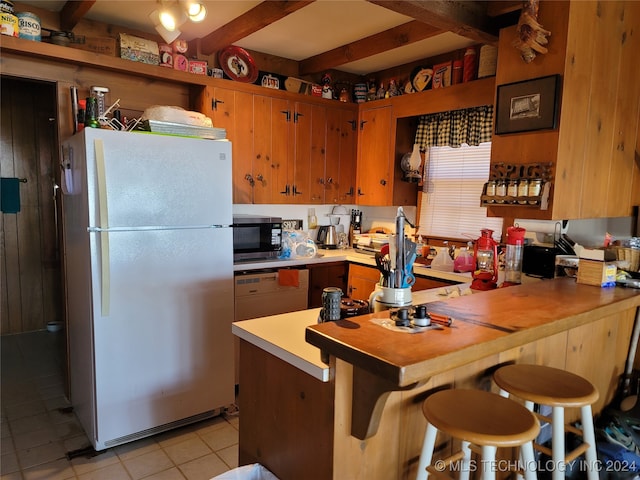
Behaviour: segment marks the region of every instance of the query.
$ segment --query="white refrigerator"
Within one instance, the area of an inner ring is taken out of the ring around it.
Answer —
[[[233,280],[231,143],[223,141],[86,128],[63,144],[64,240],[71,397],[73,408],[95,449],[101,450],[213,416],[234,402],[233,299]]]

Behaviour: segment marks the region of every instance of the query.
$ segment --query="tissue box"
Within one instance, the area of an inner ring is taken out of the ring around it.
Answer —
[[[616,264],[608,263],[603,261],[591,260],[580,258],[578,264],[577,283],[591,285],[600,287],[607,286],[611,286],[615,285],[617,270]]]
[[[159,65],[160,62],[159,49],[157,42],[133,36],[122,32],[119,36],[120,52],[120,56],[121,58],[148,64],[155,65]]]

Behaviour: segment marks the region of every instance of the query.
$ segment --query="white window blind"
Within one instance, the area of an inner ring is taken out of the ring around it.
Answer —
[[[442,147],[430,147],[428,158],[419,219],[419,234],[446,237],[475,239],[480,236],[481,228],[491,228],[494,232],[494,239],[499,240],[502,232],[502,218],[486,217],[486,208],[480,206],[480,198],[484,184],[489,176],[491,143],[487,142],[474,147],[463,144],[460,148]]]

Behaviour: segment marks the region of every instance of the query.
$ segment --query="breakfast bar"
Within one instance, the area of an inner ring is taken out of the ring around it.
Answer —
[[[473,388],[497,391],[491,380],[491,372],[506,363],[533,363],[561,368],[585,377],[599,389],[600,397],[593,409],[596,415],[612,400],[625,365],[631,334],[640,304],[638,290],[619,288],[599,288],[575,283],[575,279],[567,277],[439,300],[436,291],[427,299],[416,292],[413,304],[429,302],[426,309],[453,318],[453,325],[414,333],[398,332],[382,325],[390,319],[387,311],[317,325],[317,310],[308,312],[305,340],[317,350],[307,350],[317,361],[321,351],[329,355],[326,381],[315,378],[272,348],[274,342],[258,341],[259,334],[251,336],[241,322],[234,324],[234,331],[241,339],[240,382],[240,463],[260,462],[281,478],[385,479],[414,477],[426,424],[421,412],[422,401],[433,391],[440,388]],[[298,373],[284,382],[277,374],[278,370]],[[265,318],[283,321],[289,315],[301,317],[303,312]],[[243,420],[251,418],[251,422],[243,426]]]

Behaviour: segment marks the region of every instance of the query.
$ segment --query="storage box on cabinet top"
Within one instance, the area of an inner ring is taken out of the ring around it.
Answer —
[[[123,33],[119,34],[120,54],[121,58],[148,64],[155,65],[159,65],[160,61],[159,50],[158,44],[154,41],[153,41]]]

